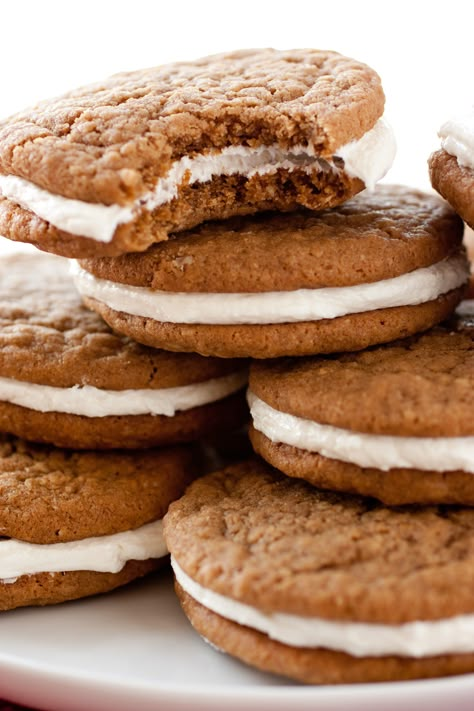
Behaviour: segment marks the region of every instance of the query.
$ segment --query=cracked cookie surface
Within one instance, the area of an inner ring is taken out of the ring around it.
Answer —
[[[0,535],[40,544],[58,543],[112,534],[137,528],[149,522],[163,517],[171,501],[180,496],[188,484],[195,477],[199,459],[196,450],[191,446],[123,452],[102,452],[66,450],[44,445],[37,445],[3,434],[0,440],[0,500],[2,504],[2,513]]]
[[[343,171],[343,160],[333,171],[327,163],[337,148],[357,140],[372,129],[383,113],[384,96],[378,75],[366,65],[333,52],[309,49],[284,51],[268,49],[242,51],[116,75],[102,82],[41,103],[0,123],[0,173],[25,179],[51,194],[96,205],[129,205],[149,194],[156,184],[183,155],[193,157],[232,146],[254,147],[276,145],[285,150],[302,144],[322,158],[310,175],[303,169],[280,169],[248,179],[243,175],[218,175],[198,187],[181,183],[176,198],[148,212],[138,205],[132,223],[118,224],[110,244],[67,232],[69,228],[51,223],[26,208],[22,200],[0,198],[0,231],[10,239],[30,242],[43,249],[67,256],[113,255],[146,249],[153,242],[166,240],[170,232],[184,230],[209,219],[217,219],[269,209],[292,210],[302,205],[314,209],[336,206],[364,188],[363,181]]]
[[[304,479],[319,487],[376,497],[389,505],[414,503],[474,505],[474,481],[470,466],[470,443],[474,435],[471,417],[474,387],[474,325],[472,317],[461,312],[461,304],[460,311],[446,323],[426,333],[362,352],[307,359],[283,359],[269,363],[253,363],[250,377],[250,388],[263,405],[274,409],[271,426],[261,417],[249,433],[255,451],[276,468],[290,476]],[[286,439],[283,430],[275,432],[277,413],[297,417],[302,428],[307,428],[306,437],[297,442]]]
[[[304,482],[292,480],[257,459],[235,465],[195,481],[180,500],[172,504],[165,519],[165,535],[170,552],[187,575],[205,588],[270,613],[276,611],[325,619],[394,624],[418,620],[433,620],[474,612],[474,509],[466,507],[413,507],[387,508],[371,499],[321,491]]]
[[[0,259],[0,377],[7,379],[6,383],[24,384],[26,394],[30,385],[64,388],[65,398],[70,390],[86,386],[113,392],[145,390],[151,392],[200,383],[229,375],[245,367],[240,361],[224,361],[192,354],[176,354],[145,347],[126,337],[114,334],[99,316],[84,307],[68,273],[67,261],[53,256],[17,254]],[[192,440],[214,430],[231,429],[245,421],[246,409],[242,393],[232,394],[225,398],[186,410],[177,410],[173,416],[145,414],[131,415],[85,416],[71,412],[42,411],[8,401],[8,389],[2,401],[0,393],[0,429],[33,441],[48,442],[64,447],[83,448],[130,448],[160,445]],[[49,397],[47,390],[44,394],[45,403]],[[22,402],[29,402],[24,393]]]
[[[236,370],[240,364],[200,357],[194,354],[174,354],[142,346],[130,339],[113,333],[100,317],[84,307],[68,272],[68,262],[53,256],[16,254],[0,259],[0,376],[66,388],[78,385],[90,385],[98,388],[116,390],[149,388],[158,389],[190,384],[226,375]]]
[[[7,545],[7,551],[2,551],[3,573],[14,565],[19,572],[15,577],[0,578],[0,611],[27,606],[49,605],[110,591],[157,569],[166,561],[166,548],[161,540],[161,521],[170,503],[181,495],[187,486],[199,473],[199,454],[193,446],[155,449],[133,452],[82,452],[32,444],[6,435],[0,435],[0,500],[1,504],[0,543]],[[141,528],[153,522],[156,545],[152,545]],[[71,559],[76,561],[78,570],[71,569]],[[9,544],[14,546],[15,555],[8,549]],[[123,534],[117,542],[114,534]]]
[[[164,175],[173,160],[183,155],[234,144],[256,145],[278,143],[285,147],[309,143],[329,157],[337,147],[360,137],[372,127],[383,112],[384,96],[377,74],[366,65],[333,52],[314,50],[247,50],[120,74],[52,100],[43,102],[0,123],[0,170],[5,174],[18,175],[53,193],[84,201],[123,204],[152,187],[157,176]]]
[[[362,352],[319,358],[297,359],[284,359],[270,363],[256,363],[251,366],[250,388],[255,394],[277,410],[324,424],[363,433],[416,437],[453,437],[474,435],[474,428],[470,415],[474,402],[474,325],[472,317],[454,317],[449,324],[436,327],[429,332],[383,346],[374,347]]]
[[[304,482],[291,480],[259,460],[249,460],[195,481],[180,500],[172,505],[165,519],[165,533],[171,554],[185,573],[206,590],[252,607],[274,620],[277,612],[303,617],[296,629],[305,630],[306,617],[348,625],[347,636],[352,622],[398,626],[408,622],[440,620],[473,612],[474,509],[465,507],[402,507],[389,509],[371,499],[321,491]],[[177,581],[176,590],[185,613],[198,633],[218,648],[255,667],[307,683],[354,683],[411,679],[468,673],[474,669],[474,653],[458,653],[419,657],[389,655],[359,656],[320,647],[297,647],[272,639],[266,634],[215,613],[203,600],[197,602]],[[290,617],[280,623],[288,630]]]

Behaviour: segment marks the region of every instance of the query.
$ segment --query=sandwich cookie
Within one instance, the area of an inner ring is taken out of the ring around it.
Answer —
[[[432,186],[452,205],[455,211],[474,229],[474,107],[469,112],[455,117],[442,125],[439,134],[441,141],[441,149],[432,154],[429,160],[429,167]]]
[[[162,532],[162,520],[171,501],[180,497],[187,486],[198,473],[196,452],[191,446],[129,452],[84,452],[58,449],[44,445],[35,445],[3,434],[0,440],[0,499],[2,512],[0,530],[0,610],[6,610],[29,605],[47,605],[109,591],[157,568],[164,562],[167,551]]]
[[[462,245],[463,223],[448,205],[435,196],[404,187],[380,186],[373,193],[365,192],[336,209],[317,214],[307,211],[285,214],[269,214],[207,224],[178,235],[144,253],[81,261],[74,271],[75,282],[87,305],[98,312],[114,330],[148,345],[174,351],[192,351],[212,356],[268,358],[363,349],[369,345],[396,339],[426,329],[450,315],[460,300],[470,271]]]
[[[338,683],[388,681],[474,672],[474,509],[454,507],[413,507],[389,509],[371,499],[320,491],[302,481],[291,480],[259,461],[248,461],[195,481],[180,500],[171,505],[163,526],[176,577],[176,589],[184,610],[197,632],[218,648],[255,667],[308,683]]]
[[[77,257],[111,255],[144,250],[152,243],[167,239],[168,233],[193,227],[203,221],[271,209],[292,210],[302,206],[317,210],[340,204],[367,186],[372,187],[391,166],[396,149],[392,132],[383,119],[384,96],[378,75],[366,65],[330,51],[262,49],[242,51],[117,75],[107,80],[41,104],[0,123],[0,233],[14,240],[30,242],[42,249],[63,255]]]
[[[471,301],[462,303],[455,319],[422,335],[355,354],[343,354],[332,357],[296,360],[284,359],[271,363],[258,363],[253,366],[250,381],[249,400],[252,418],[251,439],[254,449],[270,463],[289,476],[300,477],[319,487],[373,496],[388,504],[423,503],[452,503],[474,505],[474,427],[471,414],[474,407],[474,312]]]
[[[0,259],[0,430],[35,441],[75,448],[134,448],[190,441],[212,433],[229,430],[244,423],[248,414],[244,393],[247,377],[245,363],[206,358],[193,354],[174,354],[147,348],[111,332],[99,316],[83,306],[70,277],[66,260],[39,253],[35,255],[13,255]]]

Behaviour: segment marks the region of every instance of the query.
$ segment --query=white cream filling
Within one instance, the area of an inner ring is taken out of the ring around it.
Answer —
[[[74,263],[73,276],[77,289],[82,295],[96,299],[114,310],[163,322],[194,324],[274,324],[331,319],[346,315],[406,305],[416,305],[431,301],[465,283],[469,275],[469,267],[466,258],[458,254],[431,266],[418,269],[391,279],[345,287],[334,287],[288,291],[249,293],[175,293],[125,285],[95,277]]]
[[[342,158],[344,162],[344,171],[351,177],[361,179],[369,190],[373,190],[377,182],[384,177],[393,163],[396,153],[396,143],[392,128],[381,118],[373,128],[358,140],[350,142],[336,150],[336,157]]]
[[[244,387],[247,381],[247,371],[240,371],[226,376],[184,386],[159,389],[145,389],[105,390],[86,385],[69,388],[55,387],[0,377],[0,400],[41,412],[59,412],[90,417],[98,417],[147,414],[173,416],[178,412],[205,405],[222,399]]]
[[[456,157],[459,165],[474,170],[474,106],[469,112],[447,121],[440,128],[439,135],[442,140],[442,148],[448,153]]]
[[[131,560],[141,561],[165,556],[168,551],[164,540],[162,520],[157,520],[136,529],[110,535],[87,538],[82,540],[63,543],[45,544],[35,544],[14,539],[0,540],[0,583],[12,583],[21,576],[45,572],[91,571],[117,573]]]
[[[257,609],[212,591],[198,584],[187,575],[172,557],[171,562],[178,583],[192,598],[205,607],[227,619],[267,634],[270,638],[291,646],[306,648],[324,648],[343,652],[358,657],[393,655],[418,658],[438,655],[474,652],[474,615],[464,615],[433,621],[419,621],[393,625],[375,623],[341,622],[319,618],[305,617],[278,612],[266,614]]]
[[[322,424],[276,410],[249,391],[248,400],[254,427],[273,442],[278,442],[308,451],[318,453],[328,458],[355,464],[361,467],[378,469],[384,471],[401,468],[409,468],[437,472],[460,470],[474,474],[474,436],[454,437],[412,437],[366,434]]]
[[[311,146],[296,146],[288,150],[282,149],[277,145],[253,147],[229,146],[217,152],[190,157],[186,156],[174,162],[166,175],[158,180],[154,190],[125,206],[90,203],[53,194],[20,177],[9,175],[0,175],[0,194],[34,213],[54,226],[69,233],[107,243],[111,241],[118,226],[132,221],[140,209],[152,210],[176,198],[180,187],[185,181],[190,184],[209,182],[214,176],[240,174],[248,177],[272,173],[281,168],[288,170],[302,169],[309,173],[316,167],[320,168],[320,161]],[[346,172],[352,177],[359,177],[370,189],[381,179],[392,165],[396,150],[393,131],[384,120],[380,119],[373,128],[358,140],[350,142],[337,150],[335,156],[344,159]],[[325,161],[333,171],[341,170],[333,163]]]
[[[47,221],[55,227],[71,234],[78,235],[107,243],[111,241],[118,226],[133,220],[135,206],[105,205],[98,203],[90,203],[65,197],[51,193],[22,178],[11,175],[0,175],[0,195],[29,210],[39,217]]]
[[[458,306],[456,310],[456,314],[462,316],[471,317],[469,316],[474,316],[474,299],[466,299],[461,302]]]

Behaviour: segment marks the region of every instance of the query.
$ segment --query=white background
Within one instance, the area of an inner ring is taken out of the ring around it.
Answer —
[[[428,187],[426,161],[429,154],[437,145],[436,133],[441,122],[461,107],[470,105],[474,99],[472,47],[474,28],[470,3],[459,0],[445,2],[362,0],[285,0],[221,0],[167,1],[135,0],[108,2],[103,0],[41,1],[10,0],[0,4],[0,65],[1,69],[0,116],[6,116],[36,101],[117,72],[244,47],[274,46],[278,48],[311,47],[332,49],[367,62],[381,74],[387,97],[387,115],[395,129],[399,147],[397,160],[388,177],[390,181]]]

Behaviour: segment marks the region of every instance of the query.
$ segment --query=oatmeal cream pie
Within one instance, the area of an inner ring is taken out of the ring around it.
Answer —
[[[218,648],[255,667],[308,683],[342,683],[408,679],[474,672],[474,509],[465,507],[423,507],[387,508],[371,499],[317,490],[305,482],[290,479],[257,460],[238,464],[195,481],[180,500],[172,504],[164,522],[165,537],[172,556],[177,592],[184,610],[197,632]]]
[[[453,207],[456,212],[474,229],[474,106],[471,110],[462,115],[457,116],[443,124],[439,133],[441,140],[441,149],[432,154],[429,160],[430,177],[433,186]]]
[[[18,254],[0,258],[0,430],[31,440],[75,448],[132,448],[169,444],[197,439],[201,436],[231,429],[245,422],[248,413],[243,389],[247,381],[246,364],[239,361],[225,361],[192,354],[175,354],[148,348],[111,332],[99,316],[83,306],[70,277],[66,260],[38,253],[33,255]]]
[[[450,207],[436,196],[399,186],[380,186],[371,193],[367,191],[336,209],[316,213],[307,211],[284,214],[268,214],[205,224],[152,247],[147,252],[118,257],[83,260],[75,270],[75,282],[87,305],[101,314],[113,329],[148,345],[174,351],[192,351],[212,356],[265,358],[363,349],[372,344],[394,340],[427,328],[447,317],[461,299],[469,268],[462,244],[463,223]]]
[[[474,506],[474,325],[472,301],[462,303],[456,316],[451,321],[424,334],[359,353],[306,359],[284,359],[270,363],[258,363],[253,366],[250,381],[249,399],[253,421],[251,439],[255,450],[271,464],[288,475],[305,479],[318,487],[373,496],[388,504],[423,503],[453,503]]]
[[[106,592],[140,577],[162,565],[167,554],[162,528],[162,520],[171,502],[181,496],[187,486],[198,473],[198,454],[190,445],[180,447],[121,452],[88,452],[57,449],[47,445],[31,444],[7,435],[0,436],[0,611],[28,605],[46,605]]]
[[[0,123],[0,233],[14,240],[30,242],[47,251],[74,257],[112,255],[145,250],[150,244],[167,239],[169,233],[191,228],[203,221],[271,209],[292,210],[302,206],[317,210],[338,205],[382,177],[392,164],[395,151],[393,133],[383,119],[384,96],[379,77],[369,66],[330,51],[261,49],[236,52],[122,74],[43,103]]]

